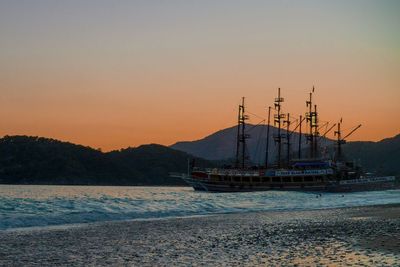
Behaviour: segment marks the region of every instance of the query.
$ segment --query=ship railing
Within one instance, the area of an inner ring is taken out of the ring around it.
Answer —
[[[343,185],[348,184],[362,183],[369,182],[394,182],[395,180],[395,176],[386,176],[382,177],[376,177],[364,178],[364,177],[356,179],[346,180],[341,180],[340,183],[341,184]]]
[[[231,169],[230,170],[212,169],[206,169],[206,172],[213,175],[230,176],[260,176],[260,172],[257,170],[258,171],[249,170]]]
[[[313,169],[311,170],[276,170],[275,172],[275,176],[295,176],[314,175],[331,175],[334,173],[332,169]]]

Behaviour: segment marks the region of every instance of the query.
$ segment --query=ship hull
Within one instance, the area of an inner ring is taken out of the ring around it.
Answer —
[[[328,181],[316,183],[303,183],[299,184],[289,183],[272,183],[262,184],[240,183],[235,183],[215,182],[204,179],[202,180],[191,177],[185,177],[184,180],[197,191],[216,192],[243,192],[266,191],[274,190],[285,191],[317,192],[348,192],[371,191],[395,189],[400,187],[395,182],[395,177],[377,177],[373,179],[358,179],[353,183],[348,183],[332,182]]]
[[[395,181],[395,177],[391,176],[385,177],[378,177],[361,179],[355,180],[351,180],[339,182],[332,186],[328,187],[328,191],[333,192],[349,192],[372,191],[376,191],[385,190],[396,189],[400,188],[400,187]]]

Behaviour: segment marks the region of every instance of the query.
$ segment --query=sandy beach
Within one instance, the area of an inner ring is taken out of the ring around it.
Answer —
[[[157,220],[112,222],[47,228],[40,228],[6,231],[0,231],[0,266],[6,266],[125,266],[246,266],[257,265],[280,266],[313,266],[317,265],[332,266],[354,265],[363,266],[400,266],[400,205],[386,205],[365,207],[322,210],[243,213],[184,218],[178,218]]]

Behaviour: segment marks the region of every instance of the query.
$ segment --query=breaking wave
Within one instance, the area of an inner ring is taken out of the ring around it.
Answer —
[[[325,193],[321,196],[311,193],[274,191],[241,193],[208,193],[194,192],[191,188],[185,187],[123,187],[101,186],[32,186],[0,185],[0,230],[26,227],[60,225],[106,221],[162,218],[227,213],[258,211],[291,210],[304,210],[400,203],[400,190],[394,190],[340,194],[336,193]]]

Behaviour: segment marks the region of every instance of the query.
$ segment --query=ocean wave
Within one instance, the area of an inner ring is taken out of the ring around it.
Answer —
[[[365,192],[343,194],[326,193],[321,196],[310,193],[276,191],[241,193],[228,193],[220,194],[195,192],[189,188],[175,187],[127,187],[53,186],[10,186],[0,185],[0,230],[25,227],[58,225],[120,220],[145,219],[175,217],[224,213],[281,210],[303,210],[372,205],[400,203],[400,190]]]

